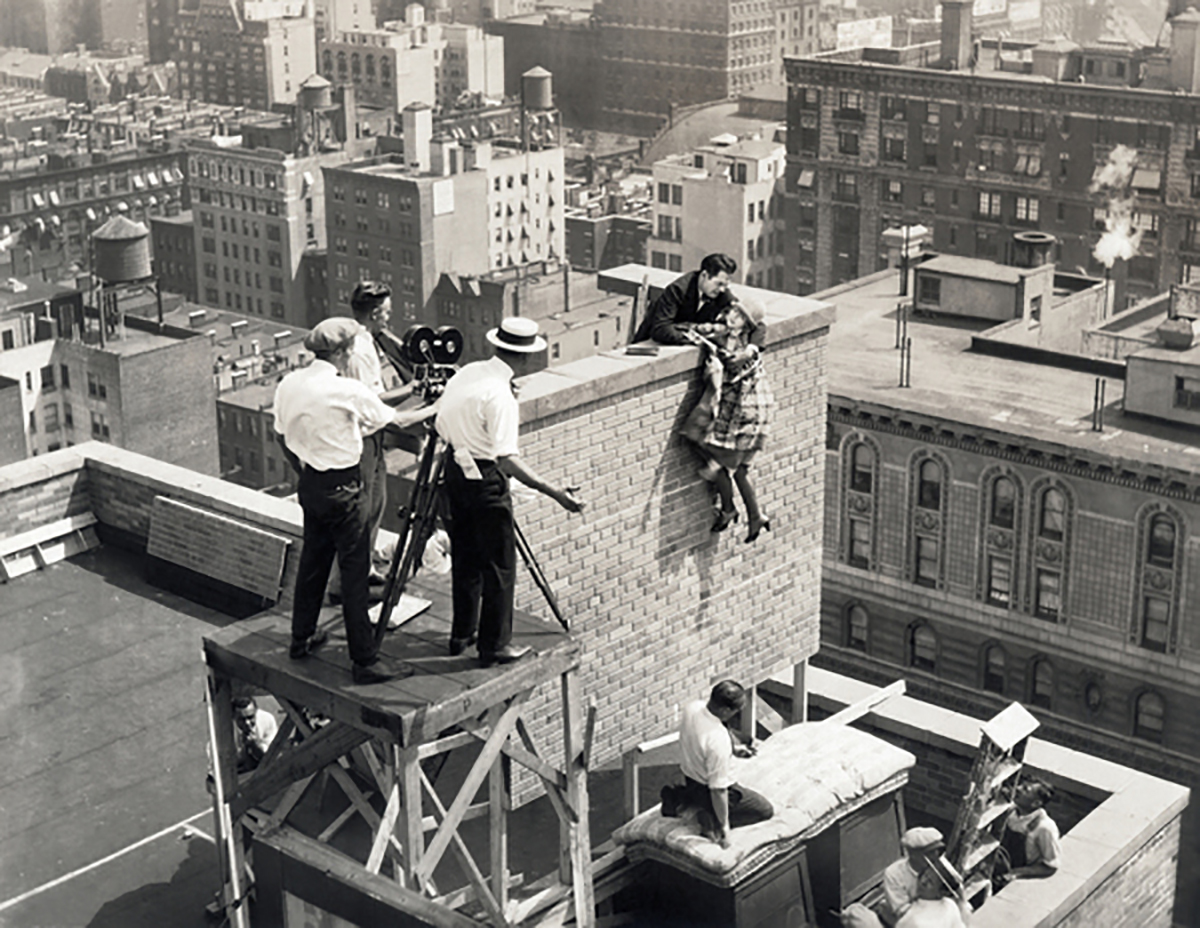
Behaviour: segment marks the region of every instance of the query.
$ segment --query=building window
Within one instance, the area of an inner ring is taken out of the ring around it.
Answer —
[[[1156,693],[1147,691],[1142,693],[1137,697],[1134,709],[1133,735],[1141,739],[1161,744],[1163,739],[1165,716],[1165,701]]]
[[[843,118],[862,118],[862,93],[857,91],[841,91],[839,94],[839,116]]]
[[[1146,649],[1162,653],[1167,651],[1170,630],[1171,604],[1166,600],[1156,597],[1148,596],[1143,599],[1142,616],[1142,631],[1140,645]]]
[[[857,201],[857,177],[854,173],[838,172],[835,176],[835,188],[834,195],[836,199],[848,201]]]
[[[1039,200],[1034,198],[1019,196],[1016,199],[1016,220],[1022,222],[1037,223],[1039,216]]]
[[[1060,490],[1050,488],[1043,493],[1041,499],[1039,526],[1039,537],[1060,541],[1064,538],[1065,510],[1065,497]]]
[[[866,653],[868,649],[868,613],[862,605],[856,604],[851,606],[846,612],[845,635],[845,643],[846,647]]]
[[[904,139],[894,138],[885,138],[883,141],[883,150],[882,157],[884,161],[904,162],[906,159],[906,143]]]
[[[939,542],[936,538],[918,537],[916,547],[916,559],[914,580],[919,585],[930,587],[936,587],[939,579]]]
[[[1030,693],[1030,701],[1032,705],[1049,710],[1053,708],[1054,682],[1054,669],[1049,660],[1043,658],[1035,660],[1032,667]]]
[[[877,482],[876,471],[878,455],[874,447],[865,441],[849,439],[843,446],[843,546],[841,559],[852,566],[870,570],[873,560],[873,531],[876,503],[873,492]]]
[[[671,198],[672,205],[682,205],[683,197],[683,189],[682,185],[672,185],[671,190]]]
[[[990,219],[999,219],[1002,213],[1001,196],[999,193],[992,193],[982,190],[979,194],[979,214],[981,218]]]
[[[667,204],[670,202],[670,189],[671,185],[669,183],[661,182],[658,185],[658,200],[660,203]]]
[[[1061,612],[1061,572],[1042,568],[1037,568],[1035,575],[1036,584],[1034,610],[1036,617],[1057,621]]]
[[[1200,408],[1200,378],[1177,376],[1175,380],[1175,386],[1174,403],[1175,407],[1195,410]]]
[[[1006,608],[1010,605],[1012,597],[1012,558],[993,555],[988,558],[988,585],[987,600],[990,604],[1002,606]]]
[[[1005,690],[1006,666],[1006,654],[1002,646],[994,644],[987,647],[984,652],[982,688],[987,691],[1003,695]]]
[[[875,463],[875,455],[873,449],[867,444],[857,444],[851,452],[852,467],[851,472],[851,489],[855,491],[868,494],[872,492]]]
[[[1175,526],[1171,518],[1166,515],[1156,515],[1151,519],[1147,552],[1147,564],[1169,569],[1173,568],[1175,559],[1175,545],[1176,537]]]
[[[925,460],[920,464],[918,472],[918,483],[917,506],[923,509],[940,510],[942,495],[942,471],[940,465],[934,460]]]
[[[859,137],[858,133],[852,132],[838,132],[838,149],[840,153],[850,155],[859,155]]]
[[[52,392],[56,390],[57,386],[55,380],[55,371],[53,365],[48,365],[41,368],[40,372],[41,388],[42,392]]]
[[[919,287],[919,302],[935,305],[940,305],[940,292],[941,278],[927,275],[918,275]]]
[[[1006,477],[998,477],[992,485],[992,495],[989,524],[996,527],[1010,529],[1014,527],[1016,492],[1016,487],[1012,480]]]
[[[913,626],[910,630],[908,644],[909,656],[909,664],[912,668],[935,673],[937,664],[937,636],[931,627],[924,623]]]

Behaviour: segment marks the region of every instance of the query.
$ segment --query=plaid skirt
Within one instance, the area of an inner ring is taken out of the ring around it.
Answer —
[[[762,448],[769,433],[775,400],[761,363],[760,360],[738,378],[725,381],[720,390],[719,400],[714,409],[713,402],[715,391],[710,384],[685,422],[682,431],[685,436],[700,445],[702,450],[724,467],[734,468],[748,461]]]

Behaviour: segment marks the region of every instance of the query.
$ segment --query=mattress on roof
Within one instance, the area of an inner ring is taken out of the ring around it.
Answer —
[[[687,810],[676,818],[665,818],[657,805],[620,827],[612,836],[617,843],[625,845],[631,860],[656,859],[716,885],[733,886],[850,813],[879,797],[897,791],[907,782],[908,772],[917,760],[911,753],[867,733],[846,726],[814,723],[789,726],[762,743],[756,757],[733,761],[736,780],[771,800],[776,814],[768,821],[731,830],[729,848],[724,848],[700,835],[694,810]]]

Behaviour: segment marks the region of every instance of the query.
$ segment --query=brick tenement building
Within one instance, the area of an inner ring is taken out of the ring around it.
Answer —
[[[1200,83],[1187,62],[1194,58],[1197,22],[1176,21],[1170,49],[1083,48],[1062,40],[1037,44],[973,42],[969,8],[950,2],[958,12],[943,15],[943,42],[904,49],[862,50],[787,61],[788,103],[789,291],[810,293],[886,267],[879,235],[887,228],[918,222],[932,229],[935,250],[1002,261],[1009,232],[1016,228],[1043,229],[1059,237],[1058,265],[1103,276],[1104,268],[1092,258],[1093,249],[1110,219],[1110,197],[1129,201],[1131,232],[1140,232],[1140,248],[1130,260],[1118,260],[1111,273],[1118,289],[1118,306],[1200,275]],[[1091,192],[1094,174],[1119,144],[1137,153],[1115,190]]]
[[[820,665],[876,683],[905,676],[910,693],[983,719],[1016,698],[1042,721],[1042,737],[1189,785],[1200,781],[1200,626],[1196,622],[1200,591],[1200,468],[1194,464],[1195,427],[1125,414],[1115,398],[1120,371],[1098,367],[1109,379],[1103,432],[1091,428],[1096,374],[970,353],[972,333],[991,323],[908,321],[914,357],[910,388],[898,388],[895,313],[898,275],[889,271],[836,291],[838,322],[831,337]],[[1184,821],[1181,873],[1195,873],[1200,855],[1200,827],[1190,811]],[[1180,886],[1181,924],[1195,924],[1197,886]],[[1164,391],[1176,388],[1171,370]]]

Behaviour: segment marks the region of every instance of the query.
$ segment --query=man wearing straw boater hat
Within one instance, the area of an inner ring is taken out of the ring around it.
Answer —
[[[512,645],[513,599],[516,570],[516,542],[509,482],[510,476],[549,497],[569,512],[581,512],[584,503],[575,497],[576,487],[556,487],[546,482],[521,459],[518,447],[519,410],[512,379],[533,371],[537,356],[547,348],[535,320],[511,316],[486,334],[495,354],[491,359],[467,364],[446,383],[435,428],[448,445],[445,467],[445,488],[451,522],[453,620],[449,650],[455,656],[477,642],[481,666],[516,661],[530,650]]]

